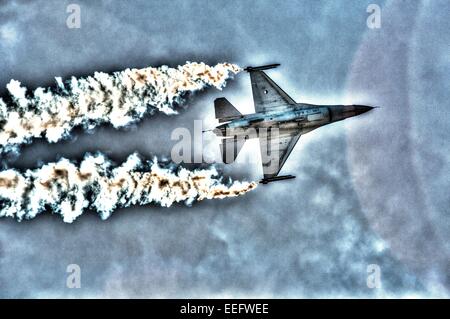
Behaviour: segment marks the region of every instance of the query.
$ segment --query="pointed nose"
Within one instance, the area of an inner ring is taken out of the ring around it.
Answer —
[[[359,115],[369,111],[373,109],[374,107],[363,105],[354,105],[355,109],[356,110],[354,110],[356,114],[354,115]]]
[[[335,106],[330,108],[331,114],[331,122],[334,122],[346,119],[347,118],[354,117],[369,111],[373,109],[373,107],[364,105],[338,105],[340,106]]]

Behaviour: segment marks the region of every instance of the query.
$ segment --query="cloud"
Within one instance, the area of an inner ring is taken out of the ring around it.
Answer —
[[[116,128],[123,127],[140,120],[146,115],[160,112],[171,115],[177,113],[177,107],[183,103],[187,95],[211,86],[221,89],[225,84],[227,79],[241,70],[238,66],[228,63],[222,63],[212,67],[202,63],[187,63],[174,69],[164,66],[156,68],[150,67],[142,69],[129,69],[111,74],[96,72],[94,76],[80,79],[73,77],[64,84],[61,78],[56,78],[57,88],[37,88],[33,93],[32,97],[28,97],[26,88],[21,86],[19,81],[11,80],[7,86],[10,96],[10,103],[0,99],[0,152],[8,152],[16,150],[19,145],[30,142],[34,138],[44,137],[50,142],[56,142],[67,136],[76,127],[80,126],[89,129],[104,123],[110,123]]]
[[[87,209],[91,209],[99,213],[102,219],[107,219],[116,208],[138,205],[156,204],[165,207],[169,207],[175,203],[183,202],[190,206],[194,201],[200,201],[206,199],[218,199],[237,196],[244,194],[257,187],[256,183],[226,181],[214,167],[190,170],[172,163],[159,162],[155,157],[152,161],[142,161],[137,154],[133,154],[121,165],[114,168],[112,163],[102,154],[92,155],[88,154],[78,166],[64,158],[55,163],[49,163],[38,169],[21,172],[11,169],[0,172],[0,217],[13,217],[20,221],[24,219],[30,219],[50,208],[52,212],[60,214],[66,223],[71,223]]]

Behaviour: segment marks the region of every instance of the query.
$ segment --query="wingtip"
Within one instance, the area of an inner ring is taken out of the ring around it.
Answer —
[[[244,67],[244,71],[250,72],[253,71],[260,71],[275,68],[281,65],[280,63],[273,63],[275,64],[271,64],[254,67],[252,66],[247,66],[245,69]]]
[[[296,178],[296,176],[292,175],[285,175],[283,176],[278,176],[266,178],[261,179],[259,182],[260,183],[265,185],[266,184],[277,181],[292,179]]]

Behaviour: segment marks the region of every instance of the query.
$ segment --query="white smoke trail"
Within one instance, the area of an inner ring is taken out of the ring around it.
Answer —
[[[81,126],[90,129],[102,123],[111,123],[116,129],[137,121],[147,114],[152,114],[157,111],[169,114],[177,114],[176,107],[182,103],[187,94],[198,91],[210,86],[220,89],[225,85],[227,79],[241,70],[237,65],[226,63],[221,63],[214,66],[209,66],[203,63],[187,63],[174,69],[164,66],[156,68],[150,67],[142,69],[129,69],[111,74],[96,72],[93,77],[77,79],[73,77],[64,83],[61,78],[56,78],[57,88],[37,88],[31,97],[27,96],[27,89],[21,86],[20,82],[13,80],[7,85],[11,100],[8,104],[0,97],[0,154],[5,152],[16,151],[18,146],[25,143],[29,143],[31,139],[44,137],[50,142],[56,142],[67,136],[74,127]]]
[[[71,223],[87,209],[91,209],[98,212],[103,220],[108,218],[115,209],[135,205],[157,204],[164,207],[168,207],[177,202],[184,202],[188,205],[200,200],[239,196],[255,188],[257,184],[253,182],[224,181],[215,168],[189,170],[180,166],[159,162],[156,158],[152,161],[144,161],[136,154],[131,155],[122,165],[116,167],[102,154],[91,155],[87,154],[79,166],[64,158],[55,163],[46,164],[39,168],[22,172],[12,169],[0,171],[0,217],[12,217],[18,220],[31,219],[48,209],[55,213],[62,215],[64,222]]]

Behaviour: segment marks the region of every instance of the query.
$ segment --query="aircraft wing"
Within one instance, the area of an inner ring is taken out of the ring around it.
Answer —
[[[264,112],[272,110],[279,108],[288,108],[292,105],[294,105],[297,103],[286,93],[268,76],[263,71],[250,69],[249,70],[252,88],[254,103],[256,112]]]
[[[260,145],[262,164],[263,168],[264,178],[265,179],[277,176],[290,154],[292,150],[295,146],[301,135],[302,134],[297,134],[283,135],[278,136],[270,137],[270,134],[267,138],[263,137],[260,138]]]

